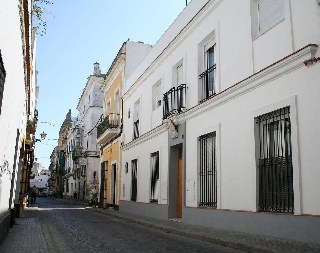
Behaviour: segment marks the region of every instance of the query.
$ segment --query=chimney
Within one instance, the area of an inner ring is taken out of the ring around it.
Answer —
[[[101,75],[100,64],[97,62],[95,62],[94,65],[94,70],[93,75],[100,76]]]

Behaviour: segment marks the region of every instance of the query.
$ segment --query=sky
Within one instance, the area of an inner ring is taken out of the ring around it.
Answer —
[[[40,134],[44,131],[47,135],[46,139],[40,142],[36,142],[35,155],[39,163],[48,168],[50,164],[50,156],[53,149],[57,144],[59,130],[69,109],[72,109],[72,116],[76,117],[78,113],[76,107],[88,77],[93,73],[93,62],[99,62],[102,73],[106,73],[121,46],[124,41],[141,41],[148,44],[154,45],[170,25],[186,6],[186,0],[62,0],[51,0],[53,4],[45,6],[44,18],[47,23],[47,30],[46,34],[37,38],[36,66],[38,74],[39,95],[37,105],[39,113],[39,118],[37,127],[36,138],[40,140]]]

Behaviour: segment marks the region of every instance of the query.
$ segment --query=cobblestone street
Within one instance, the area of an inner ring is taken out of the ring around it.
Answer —
[[[4,253],[29,252],[241,252],[207,242],[192,239],[125,221],[98,213],[79,205],[71,205],[58,200],[38,198],[38,208],[31,208],[26,213],[27,217],[17,219],[17,225],[12,229],[0,248],[0,252]],[[28,227],[28,231],[19,229],[22,225]]]

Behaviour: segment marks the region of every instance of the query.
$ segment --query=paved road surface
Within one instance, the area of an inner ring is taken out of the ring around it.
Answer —
[[[226,248],[221,246],[193,239],[187,238],[174,234],[132,223],[95,212],[80,205],[71,205],[57,200],[37,198],[39,208],[32,210],[30,216],[38,217],[43,230],[46,242],[49,248],[54,252],[133,252],[184,252],[182,253],[193,252],[205,253],[208,252],[240,252],[233,249]]]

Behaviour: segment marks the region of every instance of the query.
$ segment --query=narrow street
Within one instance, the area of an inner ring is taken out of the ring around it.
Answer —
[[[27,217],[18,219],[18,220],[39,220],[43,236],[41,234],[33,236],[40,238],[36,242],[42,245],[33,245],[23,252],[203,252],[240,252],[233,249],[229,249],[218,245],[184,237],[174,234],[132,223],[96,212],[81,205],[73,205],[62,201],[58,199],[53,199],[37,198],[37,202],[38,208],[32,208],[27,211]],[[15,252],[13,247],[8,244],[5,240],[0,248],[0,252]],[[7,240],[10,240],[10,233]]]

